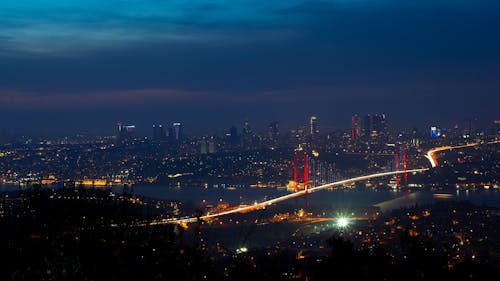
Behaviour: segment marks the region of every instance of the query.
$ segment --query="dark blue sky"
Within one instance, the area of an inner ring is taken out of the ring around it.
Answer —
[[[147,134],[152,123],[184,122],[188,132],[205,132],[241,124],[245,118],[262,129],[268,121],[277,120],[285,128],[306,122],[307,116],[315,113],[325,128],[348,128],[351,113],[384,112],[395,127],[460,124],[476,115],[485,125],[498,117],[500,90],[500,2],[492,0],[423,0],[413,1],[391,0],[332,0],[318,1],[296,0],[43,0],[1,0],[0,5],[0,137],[23,134],[110,133],[117,121],[137,123]]]

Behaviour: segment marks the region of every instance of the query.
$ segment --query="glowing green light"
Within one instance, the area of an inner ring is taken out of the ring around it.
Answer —
[[[343,228],[347,227],[349,223],[348,219],[344,218],[339,218],[337,221],[337,225],[339,228]]]

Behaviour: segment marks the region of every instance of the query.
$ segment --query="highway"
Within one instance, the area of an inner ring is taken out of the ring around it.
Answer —
[[[500,143],[500,141],[496,140],[497,141],[487,142],[479,142],[456,146],[445,146],[434,148],[428,151],[425,156],[430,162],[430,163],[433,168],[437,166],[438,163],[435,157],[435,153],[437,152],[449,150],[476,146],[479,145],[484,145]]]

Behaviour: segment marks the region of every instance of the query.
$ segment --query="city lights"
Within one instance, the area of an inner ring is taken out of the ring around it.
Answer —
[[[340,228],[344,228],[348,226],[349,224],[349,220],[346,218],[342,217],[337,219],[337,227]]]
[[[236,253],[239,254],[248,252],[248,248],[246,247],[241,247],[237,249],[236,248]]]
[[[485,280],[500,275],[500,110],[500,51],[498,34],[500,1],[405,1],[341,0],[249,1],[199,0],[195,1],[121,0],[22,1],[0,0],[0,261],[0,280],[193,280],[212,281],[267,280],[310,281],[333,280]]]

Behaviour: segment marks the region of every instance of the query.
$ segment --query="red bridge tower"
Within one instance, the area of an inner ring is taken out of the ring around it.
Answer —
[[[309,177],[308,162],[308,157],[306,153],[307,152],[303,152],[303,156],[299,157],[299,155],[297,151],[295,151],[294,156],[294,192],[298,191],[299,187],[303,186],[304,190],[308,192]],[[302,162],[302,172],[303,173],[299,173],[299,167],[300,163],[299,162]],[[302,157],[302,161],[298,160]]]

